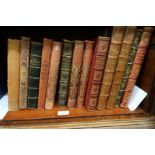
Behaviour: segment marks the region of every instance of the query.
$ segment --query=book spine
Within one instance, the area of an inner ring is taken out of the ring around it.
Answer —
[[[73,42],[68,40],[63,40],[63,48],[61,58],[60,75],[60,79],[58,94],[58,105],[63,106],[67,104],[68,93],[70,76],[71,66],[72,57],[73,49]]]
[[[113,27],[113,29],[111,41],[108,54],[107,60],[104,73],[102,80],[102,83],[99,97],[98,102],[97,109],[99,110],[103,110],[106,106],[107,101],[109,96],[110,89],[114,74],[117,63],[117,61],[122,44],[123,39],[125,30],[127,28],[123,27]]]
[[[153,29],[152,27],[145,27],[142,36],[140,43],[139,43],[137,52],[134,60],[133,65],[131,69],[127,83],[125,87],[125,88],[121,102],[121,107],[122,107],[126,108],[133,89],[137,80],[142,64],[147,50],[147,48],[149,44],[151,37]]]
[[[39,84],[40,74],[41,58],[42,48],[42,44],[38,42],[33,42],[32,40],[30,48],[29,69],[28,84],[28,95],[27,104],[27,108],[32,109],[33,109],[37,108],[38,104],[38,94]]]
[[[29,62],[29,58],[30,42],[30,38],[25,37],[21,37],[21,48],[20,63],[20,86],[19,90],[20,88],[19,93],[19,109],[26,109],[27,107],[27,97],[28,81],[28,72]]]
[[[78,40],[74,42],[74,48],[72,61],[72,65],[71,74],[69,88],[68,103],[68,107],[71,108],[75,107],[76,103],[77,95],[77,91],[80,78],[81,68],[83,55],[84,43],[83,41],[78,41]]]
[[[134,59],[137,52],[138,46],[141,39],[141,38],[143,31],[144,30],[138,29],[137,28],[134,40],[132,44],[130,53],[129,54],[128,61],[126,65],[125,70],[123,74],[123,75],[119,89],[118,94],[117,92],[115,103],[115,107],[119,107],[120,105],[121,100],[125,86],[128,79],[129,74],[132,66],[133,64]]]
[[[19,109],[18,107],[19,103],[19,90],[20,72],[19,67],[20,69],[20,47],[21,45],[20,40],[12,39],[8,39],[8,59],[7,57],[8,63],[8,107],[9,111],[15,111]]]
[[[53,40],[49,39],[44,38],[43,41],[42,57],[41,62],[40,76],[39,87],[38,103],[38,107],[39,109],[43,109],[45,108],[46,94],[47,86],[49,71],[50,61],[52,49],[52,41]]]
[[[123,42],[120,53],[118,59],[118,61],[115,72],[112,84],[109,97],[107,103],[106,108],[109,109],[113,109],[114,107],[115,102],[117,93],[118,93],[119,87],[121,83],[122,78],[128,58],[132,43],[135,35],[136,27],[130,26],[128,27],[127,27],[123,41]]]
[[[88,111],[89,110],[95,110],[97,105],[99,93],[102,80],[103,73],[105,65],[107,55],[110,39],[109,37],[103,37],[99,36],[96,43],[95,52],[94,50],[93,58],[90,71],[89,80],[87,90],[85,105]]]
[[[46,97],[45,109],[53,109],[54,104],[55,100],[56,91],[57,85],[58,77],[60,62],[61,55],[62,43],[60,42],[55,42],[54,40],[53,45],[51,56],[50,64],[49,75],[47,88]]]
[[[83,58],[81,72],[79,86],[78,85],[77,100],[76,107],[82,107],[84,105],[86,92],[88,81],[90,69],[92,60],[93,52],[94,45],[94,41],[92,41],[86,40],[85,42],[85,46]]]

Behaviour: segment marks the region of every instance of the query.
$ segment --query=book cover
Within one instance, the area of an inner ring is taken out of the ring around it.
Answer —
[[[40,74],[41,58],[42,48],[42,44],[39,42],[37,42],[31,41],[30,50],[29,64],[29,68],[28,85],[28,95],[27,104],[27,108],[32,109],[36,109],[38,105],[38,94],[39,86]]]
[[[62,43],[60,42],[53,41],[53,46],[52,50],[50,63],[49,74],[47,88],[46,96],[45,109],[52,109],[54,105],[56,92],[57,86],[58,77],[60,62],[61,55]]]
[[[49,39],[44,38],[43,41],[42,55],[41,62],[40,76],[39,87],[38,103],[38,107],[39,109],[43,109],[45,108],[46,94],[48,79],[49,71],[50,61],[52,49],[52,41],[53,40]]]
[[[91,66],[89,78],[87,90],[86,97],[85,105],[88,111],[89,110],[95,110],[97,105],[99,93],[102,80],[102,78],[104,70],[107,54],[110,40],[110,37],[103,37],[99,36],[97,40],[93,56],[93,58]]]
[[[68,95],[69,84],[71,68],[72,59],[73,49],[73,42],[69,40],[64,39],[63,42],[63,46],[61,58],[60,73],[59,89],[58,92],[58,105],[62,106],[67,105]]]
[[[71,108],[75,107],[76,103],[77,95],[77,91],[80,78],[81,68],[83,55],[84,43],[83,41],[76,40],[74,43],[73,57],[72,60],[71,74],[69,86],[68,102],[68,107]]]
[[[137,29],[136,32],[133,43],[132,42],[131,50],[129,54],[129,55],[125,69],[121,82],[118,93],[117,92],[115,103],[115,107],[119,107],[120,105],[121,100],[123,93],[123,92],[125,88],[126,82],[127,82],[130,71],[133,64],[134,59],[138,48],[139,42],[140,42],[143,31],[142,29]]]
[[[136,28],[135,26],[128,26],[126,29],[122,45],[121,50],[119,55],[117,64],[113,79],[109,96],[107,103],[106,108],[111,109],[113,109],[115,104],[116,96],[118,92],[120,84],[121,84],[121,82],[125,68],[125,67],[127,63],[128,58],[130,51],[132,43],[134,39]]]
[[[112,82],[115,70],[117,63],[118,58],[122,44],[125,31],[126,27],[116,26],[117,27],[113,27],[112,35],[107,59],[105,68],[104,73],[102,80],[102,84],[101,86],[100,93],[98,101],[97,109],[100,110],[101,110],[105,109],[109,95]]]
[[[30,42],[30,38],[25,37],[21,37],[21,47],[20,62],[20,80],[19,95],[19,109],[26,109],[27,107],[27,97],[28,81],[28,74],[29,62],[29,58]]]
[[[20,51],[21,41],[16,39],[8,39],[8,107],[9,111],[15,111],[19,109],[19,96],[20,76],[20,69],[19,71],[20,65]]]
[[[137,80],[142,64],[147,50],[147,48],[149,44],[151,37],[153,29],[153,27],[144,27],[144,32],[143,32],[141,40],[138,46],[137,52],[134,60],[133,65],[130,72],[128,80],[125,87],[121,102],[121,105],[119,106],[126,108],[133,89]]]
[[[81,72],[80,76],[80,80],[78,88],[77,97],[76,107],[82,107],[84,105],[86,92],[88,81],[90,69],[92,60],[94,45],[94,41],[86,40],[85,41],[85,45],[83,57],[82,64]]]

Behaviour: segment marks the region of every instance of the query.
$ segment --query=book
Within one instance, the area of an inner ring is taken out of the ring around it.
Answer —
[[[21,50],[20,57],[20,79],[19,94],[19,109],[26,109],[27,107],[27,97],[28,81],[28,74],[29,62],[29,58],[30,42],[30,38],[26,37],[21,37],[21,48],[20,52]]]
[[[144,32],[143,32],[141,40],[138,46],[137,52],[134,60],[133,65],[130,72],[129,77],[126,84],[122,98],[120,106],[126,108],[133,89],[137,80],[138,76],[139,75],[142,64],[147,50],[147,48],[149,44],[153,30],[153,27],[144,27]]]
[[[85,45],[83,57],[82,64],[80,79],[79,85],[78,87],[77,98],[76,107],[82,107],[84,105],[86,92],[88,81],[90,69],[92,60],[94,45],[94,41],[86,40],[85,41]]]
[[[61,55],[62,43],[60,42],[53,41],[53,45],[52,50],[51,57],[49,70],[49,74],[47,88],[46,96],[45,109],[52,109],[54,105],[56,92],[58,77],[60,62]]]
[[[142,104],[143,111],[144,110],[146,111],[144,112],[149,112],[149,107],[154,103],[149,102],[150,98],[152,95],[152,88],[155,78],[154,80],[155,74],[155,33],[152,37],[151,41],[148,48],[148,53],[147,51],[146,55],[143,65],[143,69],[142,69],[138,79],[138,86],[143,89],[143,90],[147,92],[147,95]]]
[[[109,97],[107,103],[106,108],[111,109],[115,108],[114,107],[117,93],[118,93],[119,87],[120,86],[123,75],[127,62],[131,47],[132,43],[134,39],[136,28],[135,26],[128,26],[126,29],[122,45],[121,50],[119,55],[117,64],[114,75],[113,80],[111,87],[110,94],[109,92]]]
[[[15,111],[19,109],[19,88],[20,82],[19,84],[20,78],[20,69],[19,71],[20,65],[20,48],[21,44],[20,40],[14,39],[8,39],[8,107],[9,111]]]
[[[71,68],[72,57],[73,51],[73,42],[69,40],[64,39],[63,42],[63,46],[61,58],[60,73],[60,77],[58,93],[58,105],[62,106],[67,105],[68,94],[69,84]]]
[[[67,104],[69,108],[71,108],[75,107],[76,103],[77,95],[77,91],[80,78],[81,68],[83,55],[84,43],[83,41],[75,40],[74,45],[73,55],[72,62],[71,73],[69,87],[68,100],[68,104]]]
[[[44,38],[43,41],[42,55],[41,62],[40,76],[39,87],[38,103],[38,107],[39,109],[43,109],[45,108],[46,94],[48,79],[49,71],[50,61],[52,49],[52,41],[53,40],[49,39]]]
[[[106,61],[110,39],[110,37],[103,37],[99,36],[97,39],[97,40],[93,56],[93,58],[91,66],[89,78],[87,90],[86,96],[85,105],[87,109],[88,110],[95,110],[97,105],[99,93],[102,80],[102,78]]]
[[[42,47],[42,43],[38,42],[31,41],[30,50],[29,64],[29,68],[28,85],[28,91],[27,108],[30,109],[36,109],[38,105],[38,93],[39,87],[40,73],[41,59]]]
[[[121,98],[123,94],[123,92],[125,88],[126,82],[127,82],[130,71],[133,64],[134,59],[138,48],[139,42],[140,42],[143,31],[142,29],[137,29],[135,35],[134,40],[131,47],[131,51],[130,51],[126,66],[123,75],[119,89],[118,94],[117,92],[115,103],[115,107],[119,107],[120,106]]]
[[[97,109],[100,110],[101,110],[105,109],[107,101],[109,96],[111,85],[113,78],[115,70],[117,63],[118,58],[122,44],[123,39],[126,27],[117,26],[113,28],[112,34],[111,41],[108,54],[105,68],[101,86],[100,93],[98,101]]]

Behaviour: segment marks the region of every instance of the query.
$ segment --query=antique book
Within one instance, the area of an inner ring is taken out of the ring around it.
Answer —
[[[19,71],[20,65],[20,48],[21,44],[20,40],[14,39],[8,39],[8,70],[8,107],[9,111],[15,111],[19,109],[19,90],[20,82],[19,84],[20,78],[20,69]]]
[[[123,75],[127,62],[131,47],[132,43],[134,39],[136,28],[135,26],[128,26],[126,29],[122,45],[121,50],[119,55],[117,64],[113,79],[109,96],[107,103],[106,108],[111,109],[115,108],[114,107],[116,98]]]
[[[143,31],[142,29],[137,29],[135,35],[134,40],[131,47],[131,51],[130,51],[129,55],[125,69],[125,71],[124,71],[120,86],[118,92],[116,96],[115,105],[115,107],[119,107],[120,105],[122,95],[125,88],[126,82],[127,82],[130,71],[133,64],[134,59],[136,54],[139,43],[140,42]]]
[[[49,74],[47,88],[46,96],[45,109],[52,109],[55,101],[56,90],[57,86],[58,77],[60,62],[61,55],[62,43],[60,42],[53,41],[53,45],[52,50],[51,57],[49,70]]]
[[[85,105],[88,111],[89,110],[95,110],[97,105],[99,93],[102,80],[102,78],[104,70],[106,59],[108,51],[109,44],[110,40],[110,37],[103,37],[99,36],[97,39],[93,56],[93,58],[91,66],[89,78],[87,90],[86,96]]]
[[[29,62],[29,58],[30,42],[30,38],[25,37],[21,37],[21,47],[20,62],[20,80],[19,95],[19,109],[26,109],[27,107],[27,97],[28,81],[28,72]]]
[[[86,92],[88,81],[90,69],[92,60],[94,45],[94,41],[86,40],[85,41],[85,45],[83,57],[82,64],[80,79],[79,85],[78,87],[77,98],[76,107],[82,107],[84,105]]]
[[[71,108],[75,107],[76,103],[77,95],[77,91],[80,78],[81,68],[84,48],[84,42],[82,41],[77,40],[74,42],[74,46],[73,55],[72,62],[71,73],[69,86],[68,101],[68,107]]]
[[[152,103],[150,101],[149,103],[150,96],[151,98],[152,86],[153,85],[155,78],[154,80],[155,76],[155,33],[152,37],[150,44],[148,48],[148,51],[146,55],[146,59],[144,61],[143,65],[143,69],[142,69],[138,79],[138,86],[143,89],[143,90],[147,92],[147,95],[142,104],[142,108],[147,112],[149,111],[149,107],[150,107]]]
[[[63,42],[63,46],[61,58],[60,75],[59,87],[58,94],[58,105],[63,106],[67,104],[68,94],[69,84],[71,68],[72,57],[73,49],[73,42],[69,40],[64,39]]]
[[[99,110],[103,110],[106,106],[107,101],[109,96],[110,89],[114,74],[117,63],[118,58],[122,44],[123,39],[126,27],[116,26],[117,27],[113,27],[112,35],[107,59],[105,68],[101,86],[100,93],[98,101],[97,109]]]
[[[28,95],[27,104],[27,108],[32,109],[33,109],[37,108],[38,104],[38,94],[39,84],[40,74],[41,58],[42,48],[42,44],[39,42],[37,42],[31,41],[30,50],[29,64],[29,68],[28,85]]]
[[[130,72],[128,80],[125,87],[121,102],[121,107],[122,107],[126,108],[133,89],[137,80],[142,64],[147,50],[147,48],[149,44],[151,37],[153,29],[153,27],[144,27],[144,32],[143,32],[141,40],[138,46],[137,52],[134,60],[133,65]]]
[[[45,108],[46,94],[48,79],[49,71],[50,61],[52,49],[52,41],[53,40],[49,39],[44,38],[43,41],[42,55],[41,62],[40,75],[39,88],[38,103],[38,107],[39,109],[43,109]]]

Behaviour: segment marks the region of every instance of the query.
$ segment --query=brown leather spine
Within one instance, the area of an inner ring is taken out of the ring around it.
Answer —
[[[114,27],[113,28],[113,29],[111,41],[108,54],[107,60],[104,73],[102,80],[102,83],[99,98],[97,108],[99,110],[103,110],[106,106],[109,95],[112,82],[115,70],[117,63],[118,58],[122,44],[123,39],[125,30],[127,28],[123,27],[118,26]]]
[[[29,58],[30,42],[30,38],[25,37],[21,37],[21,48],[20,63],[20,86],[19,90],[20,88],[19,93],[19,109],[26,109],[27,105],[27,98],[28,82],[28,74],[29,62]]]
[[[123,75],[127,62],[129,54],[133,40],[135,35],[136,27],[130,26],[128,27],[127,27],[123,41],[123,42],[119,56],[118,61],[115,72],[111,88],[109,97],[107,103],[106,108],[110,109],[114,108],[114,106],[117,94],[118,94],[119,89]]]
[[[19,84],[20,78],[20,48],[21,44],[20,46],[20,40],[12,39],[8,39],[8,107],[9,111],[14,111],[18,110],[19,98],[19,86],[20,82]]]
[[[78,87],[77,100],[76,106],[78,107],[82,107],[84,105],[86,92],[88,82],[89,74],[90,69],[92,60],[93,52],[94,45],[94,41],[92,41],[86,40],[85,43],[84,55],[83,56],[82,66],[79,85]]]
[[[47,88],[46,97],[45,109],[53,109],[53,104],[54,106],[56,92],[58,77],[60,62],[61,54],[62,44],[63,43],[59,42],[54,41],[53,44],[52,52],[51,57],[50,64],[49,75]]]
[[[141,40],[138,47],[137,54],[136,54],[134,62],[131,70],[129,76],[129,78],[126,85],[123,95],[121,102],[121,107],[122,107],[126,108],[128,104],[128,101],[131,95],[133,89],[137,80],[142,64],[147,50],[147,48],[149,44],[151,37],[153,29],[152,27],[145,27],[142,36]]]
[[[97,105],[99,93],[102,80],[103,73],[105,65],[107,55],[110,39],[109,37],[103,37],[99,36],[97,40],[92,62],[91,67],[89,78],[89,80],[87,90],[85,105],[88,111],[89,110],[95,110]]]
[[[75,107],[76,103],[76,99],[78,86],[80,78],[81,68],[83,55],[84,43],[83,41],[77,41],[79,40],[75,41],[74,46],[73,56],[72,61],[72,65],[71,74],[69,88],[68,103],[68,107],[71,108]]]
[[[40,78],[39,87],[38,103],[38,108],[43,108],[41,109],[45,108],[46,93],[48,80],[49,71],[50,61],[52,49],[52,40],[44,38],[43,41],[42,57],[41,64]]]

